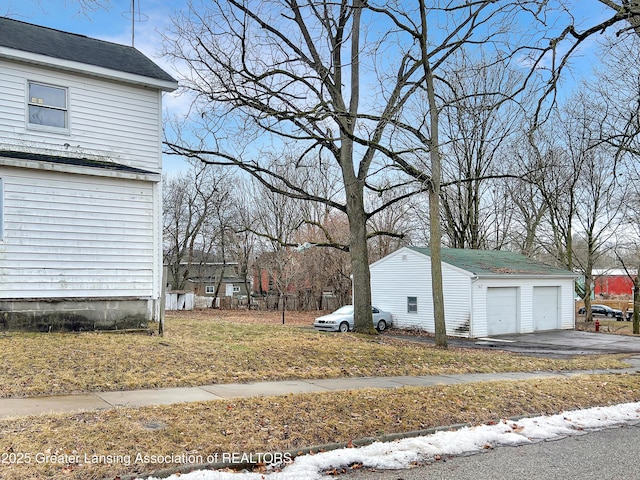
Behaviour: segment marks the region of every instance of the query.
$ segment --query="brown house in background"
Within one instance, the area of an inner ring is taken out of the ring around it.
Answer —
[[[194,292],[196,296],[213,297],[237,297],[246,298],[251,294],[252,282],[249,278],[245,279],[238,271],[238,262],[204,262],[199,264],[193,264],[189,265],[186,263],[181,264],[179,276],[185,277],[184,290]],[[170,272],[167,281],[167,285],[171,285],[175,284]]]

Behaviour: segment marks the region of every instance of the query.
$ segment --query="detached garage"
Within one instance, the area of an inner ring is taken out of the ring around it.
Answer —
[[[567,270],[548,266],[513,252],[455,249],[442,249],[442,264],[447,334],[474,338],[495,335],[559,329],[572,329],[575,325],[574,302],[574,283],[577,275]],[[404,247],[371,265],[372,302],[381,309],[391,312],[393,316],[394,326],[401,328],[416,328],[431,332],[435,331],[431,287],[431,269],[429,248]]]

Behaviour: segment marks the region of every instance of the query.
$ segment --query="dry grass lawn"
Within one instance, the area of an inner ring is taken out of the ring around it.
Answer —
[[[473,424],[521,415],[534,415],[592,406],[640,400],[640,375],[614,374],[512,382],[493,382],[421,388],[377,389],[181,404],[161,407],[127,408],[72,414],[35,416],[0,420],[0,479],[100,479],[156,471],[179,465],[184,454],[196,461],[232,453],[241,454],[294,451],[311,446],[466,422]],[[321,334],[300,325],[310,326],[312,316],[287,312],[286,325],[282,325],[281,314],[209,312],[168,316],[165,337],[127,334],[34,334],[12,333],[0,337],[0,394],[6,397],[106,390],[194,385],[276,379],[382,375],[417,375],[474,372],[527,371],[624,367],[623,356],[589,356],[563,360],[533,358],[510,353],[469,349],[441,350],[425,344],[397,340],[385,335],[370,337],[348,334]]]
[[[437,349],[432,346],[399,340],[383,335],[367,336],[319,333],[299,325],[311,326],[313,315],[287,312],[285,326],[278,312],[210,312],[185,313],[166,317],[165,337],[133,334],[93,333],[67,334],[39,334],[11,333],[0,336],[0,397],[13,397],[200,385],[272,380],[370,376],[427,375],[481,372],[560,370],[614,368],[624,366],[619,356],[582,357],[566,360],[555,360],[520,356],[515,354],[473,349]]]

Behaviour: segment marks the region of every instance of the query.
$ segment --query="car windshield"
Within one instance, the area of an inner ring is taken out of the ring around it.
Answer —
[[[349,305],[350,306],[344,306],[334,312],[336,314],[352,314],[354,309],[353,306]]]

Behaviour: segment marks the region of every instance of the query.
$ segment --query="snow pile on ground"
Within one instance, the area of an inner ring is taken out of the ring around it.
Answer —
[[[360,463],[365,467],[381,469],[401,469],[409,467],[412,463],[428,461],[437,456],[457,455],[478,452],[488,448],[518,445],[584,433],[589,430],[595,430],[640,421],[640,402],[565,412],[557,415],[527,418],[516,421],[504,421],[494,425],[482,425],[453,431],[439,432],[427,436],[404,439],[387,443],[377,442],[365,447],[344,449],[297,457],[295,461],[282,470],[265,475],[270,480],[291,480],[303,478],[311,480],[325,478],[321,472],[327,470]],[[236,473],[203,470],[168,477],[169,480],[260,480],[266,477],[263,473]],[[154,476],[146,480],[157,480]]]

